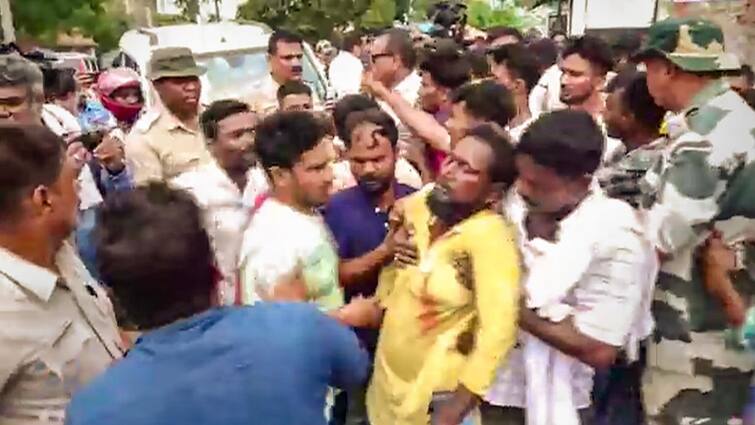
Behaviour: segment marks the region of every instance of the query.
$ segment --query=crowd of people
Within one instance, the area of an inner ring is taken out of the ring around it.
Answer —
[[[755,424],[755,313],[751,308],[755,275],[755,123],[752,71],[726,50],[720,27],[702,19],[670,19],[653,24],[643,41],[633,33],[612,46],[597,36],[529,38],[512,28],[495,28],[466,47],[442,37],[428,40],[399,27],[368,37],[355,31],[316,47],[336,94],[335,103],[320,103],[302,77],[303,39],[290,31],[274,31],[268,45],[269,73],[253,95],[200,106],[202,68],[187,48],[155,49],[145,73],[149,88],[131,68],[110,68],[97,77],[43,67],[19,54],[0,55],[0,424],[245,424],[420,425]]]

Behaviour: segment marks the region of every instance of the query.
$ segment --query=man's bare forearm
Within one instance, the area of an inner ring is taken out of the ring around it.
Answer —
[[[393,92],[384,93],[383,98],[391,107],[401,121],[428,144],[435,149],[447,152],[450,150],[449,142],[450,138],[446,129],[431,115],[415,108],[406,101],[399,93]]]
[[[520,311],[520,327],[526,331],[566,354],[571,356],[595,368],[603,368],[610,367],[615,360],[617,352],[616,348],[589,337],[579,332],[573,324],[571,318],[555,323],[539,317],[534,311],[522,307]]]
[[[339,279],[342,287],[348,287],[363,280],[368,276],[377,274],[380,270],[391,258],[391,251],[384,243],[361,257],[341,261],[339,268]]]

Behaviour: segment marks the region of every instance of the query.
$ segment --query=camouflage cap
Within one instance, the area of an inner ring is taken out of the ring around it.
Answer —
[[[197,65],[190,49],[179,47],[172,47],[168,48],[164,48],[153,51],[148,67],[147,78],[152,81],[167,77],[189,77],[193,76],[197,77],[202,75],[207,71],[204,67]]]
[[[646,41],[635,57],[636,61],[652,57],[664,57],[685,71],[692,72],[730,72],[741,69],[738,58],[734,55],[724,51],[724,37],[721,28],[717,25],[709,21],[697,18],[677,19],[672,18],[657,22],[649,28]]]

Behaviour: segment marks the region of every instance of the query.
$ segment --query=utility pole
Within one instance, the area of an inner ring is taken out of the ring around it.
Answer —
[[[16,40],[12,14],[10,3],[10,0],[0,0],[0,23],[2,27],[3,42],[8,43],[15,42]]]

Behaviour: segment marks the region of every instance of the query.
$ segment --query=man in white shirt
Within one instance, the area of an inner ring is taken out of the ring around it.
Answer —
[[[333,60],[330,65],[328,77],[335,91],[337,99],[340,99],[347,95],[359,93],[364,66],[360,58],[363,52],[363,41],[361,33],[356,31],[352,31],[344,35],[342,47],[338,54]]]
[[[529,94],[536,85],[540,77],[537,59],[523,46],[519,44],[511,44],[499,47],[493,51],[491,56],[493,61],[492,72],[498,82],[506,87],[513,95],[516,108],[516,114],[507,127],[508,132],[512,136],[513,142],[517,143],[524,131],[537,116],[532,115],[529,103]]]
[[[249,104],[254,112],[265,116],[273,112],[278,108],[277,92],[280,86],[290,80],[301,81],[302,77],[303,40],[299,35],[283,30],[277,30],[270,37],[268,44],[268,62],[270,69],[270,74],[264,78],[252,96],[244,101]]]
[[[327,312],[341,308],[344,300],[339,283],[338,257],[333,239],[317,209],[327,203],[333,179],[332,164],[335,158],[335,153],[322,125],[310,112],[282,112],[268,117],[257,128],[255,151],[271,183],[270,195],[256,211],[243,236],[240,264],[244,304],[281,297],[276,291],[280,284],[290,281],[299,284],[286,286],[300,289],[291,298],[301,301],[311,301]]]
[[[256,198],[267,190],[268,184],[263,172],[258,167],[254,167],[255,159],[253,152],[254,135],[257,117],[246,104],[233,100],[216,101],[207,108],[200,117],[200,124],[214,161],[208,164],[183,174],[171,181],[176,187],[185,189],[192,194],[203,211],[206,229],[210,237],[215,255],[218,268],[223,277],[218,288],[221,304],[230,305],[237,301],[238,265],[242,233],[249,221]]]
[[[417,61],[416,53],[410,36],[407,31],[399,29],[392,29],[376,38],[372,45],[370,53],[370,66],[369,71],[371,78],[381,83],[388,89],[398,94],[410,105],[415,105],[418,99],[421,80],[419,73],[414,69]],[[391,107],[384,101],[378,100],[379,105],[394,118],[398,125],[400,121]],[[400,126],[399,131],[403,133]]]
[[[587,111],[605,131],[603,117],[606,107],[604,89],[614,62],[610,46],[603,40],[597,37],[588,35],[582,37],[571,39],[563,53],[562,59],[559,65],[561,73],[560,101],[569,109]],[[624,147],[620,141],[610,137],[606,137],[602,161],[604,165],[612,163],[623,155]]]
[[[599,128],[585,112],[559,111],[539,117],[525,132],[517,147],[516,162],[519,175],[515,192],[505,211],[519,231],[519,244],[528,273],[523,284],[526,295],[520,314],[520,347],[512,352],[489,393],[482,410],[486,424],[525,424],[545,425],[584,425],[591,401],[593,368],[609,368],[624,346],[632,358],[636,341],[649,335],[651,322],[649,310],[654,279],[657,272],[657,260],[653,247],[644,237],[643,228],[631,207],[624,202],[608,198],[592,182],[592,174],[600,164],[604,139]]]

